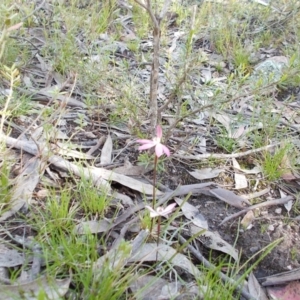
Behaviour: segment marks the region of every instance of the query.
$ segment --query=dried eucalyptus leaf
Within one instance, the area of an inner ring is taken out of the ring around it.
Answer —
[[[202,169],[196,169],[193,171],[188,173],[192,176],[197,179],[202,180],[214,178],[219,176],[219,173],[224,171],[224,169],[220,169],[216,168],[217,169],[209,168],[206,168]]]
[[[197,239],[203,243],[203,245],[209,248],[220,251],[229,255],[235,259],[237,262],[238,260],[238,251],[232,246],[221,238],[217,232],[214,232],[206,230],[197,237]],[[191,225],[190,228],[192,235],[197,234],[203,228],[196,227],[198,226]]]
[[[171,247],[167,245],[158,245],[158,247],[156,243],[148,243],[142,245],[137,253],[129,259],[129,262],[135,262],[154,261],[158,260],[159,261],[168,261],[170,263],[183,269],[196,277],[202,276],[198,268],[185,256],[181,254],[176,252],[176,250]],[[157,253],[158,250],[158,255]]]
[[[204,217],[199,211],[197,208],[187,202],[183,203],[185,201],[179,198],[174,198],[174,199],[179,206],[181,206],[181,209],[186,218],[187,218],[192,221],[193,224],[204,229],[208,229],[208,224]]]

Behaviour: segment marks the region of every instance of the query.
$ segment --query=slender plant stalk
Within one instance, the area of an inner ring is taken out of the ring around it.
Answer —
[[[171,3],[171,0],[165,0],[163,7],[160,14],[156,13],[152,10],[152,0],[146,0],[146,3],[139,0],[135,0],[135,2],[145,9],[149,15],[152,21],[153,25],[153,59],[151,71],[150,82],[150,89],[149,110],[150,128],[152,132],[154,132],[158,122],[161,122],[158,118],[160,115],[158,109],[157,97],[158,93],[158,87],[159,83],[158,79],[159,75],[159,59],[160,49],[161,27],[161,22],[166,14]]]
[[[155,155],[154,162],[154,167],[153,184],[153,193],[152,208],[155,209],[156,199],[156,176],[158,159],[157,155]],[[156,263],[158,260],[158,250],[160,233],[161,217],[162,216],[158,216],[157,227],[157,246],[156,259]],[[151,227],[150,232],[152,232],[154,222],[154,218],[152,218],[151,223]]]
[[[157,155],[155,155],[154,160],[154,166],[153,183],[153,193],[152,197],[153,195],[152,204],[152,208],[155,209],[156,199],[156,177],[157,165],[158,159]],[[154,222],[154,218],[152,218],[151,221],[150,234],[152,231]]]
[[[157,155],[155,155],[154,162],[154,167],[153,182],[153,193],[152,208],[155,209],[156,199],[156,177],[157,165],[158,159]]]
[[[161,220],[161,216],[158,216],[157,229],[157,246],[156,259],[156,263],[158,260],[158,252],[159,240],[160,234]]]

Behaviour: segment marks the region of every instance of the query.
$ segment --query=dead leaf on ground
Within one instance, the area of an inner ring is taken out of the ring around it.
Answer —
[[[235,207],[240,208],[244,208],[243,202],[244,203],[246,203],[250,205],[252,204],[247,200],[239,196],[228,190],[226,190],[221,188],[217,188],[209,191],[212,195],[225,202]]]
[[[284,204],[284,206],[286,209],[288,213],[289,213],[292,208],[294,201],[292,198],[291,200],[290,200]],[[280,189],[279,188],[280,196],[283,198],[287,196],[287,194],[285,192]]]
[[[153,186],[150,184],[144,183],[140,181],[133,178],[128,177],[103,168],[90,167],[84,168],[78,166],[65,160],[58,156],[53,156],[48,159],[52,163],[56,166],[65,170],[73,173],[78,176],[85,176],[86,178],[90,178],[94,181],[95,185],[101,185],[109,187],[108,181],[115,181],[134,190],[144,193],[148,195],[152,195],[153,191]],[[157,196],[163,193],[157,190]]]
[[[41,294],[45,295],[49,300],[55,300],[60,299],[66,294],[69,289],[69,286],[71,282],[71,278],[61,279],[63,280],[55,279],[50,279],[45,276],[30,282],[22,284],[16,285],[4,285],[0,286],[0,299],[10,300],[21,299],[33,300],[40,299]]]
[[[80,101],[73,97],[67,96],[60,94],[56,95],[55,94],[55,99],[59,101],[64,105],[74,107],[86,108],[86,104]],[[29,94],[33,95],[32,98],[32,99],[39,100],[44,101],[42,100],[51,101],[54,97],[54,96],[53,92],[44,91],[40,90],[28,89],[27,94]]]
[[[228,133],[229,133],[231,129],[230,127],[231,121],[229,116],[223,113],[222,114],[216,113],[212,113],[212,117],[214,118],[220,123],[224,126],[227,132]]]
[[[21,23],[18,23],[9,27],[8,29],[7,27],[7,31],[11,31],[18,30],[23,24],[23,22],[19,22]]]
[[[167,261],[173,265],[180,267],[191,274],[197,278],[200,278],[201,274],[199,270],[186,256],[176,252],[176,250],[169,246],[161,244],[157,247],[157,243],[148,243],[142,245],[139,250],[134,256],[129,259],[129,262],[135,262],[156,261],[156,259],[159,261]],[[158,255],[156,254],[158,249]]]
[[[235,189],[243,189],[247,188],[248,184],[247,179],[243,174],[234,173],[235,187]]]
[[[300,268],[298,268],[291,271],[284,272],[279,274],[272,275],[267,277],[261,278],[259,279],[263,281],[262,284],[264,286],[276,285],[285,284],[291,281],[300,280]]]
[[[95,157],[86,153],[85,153],[78,151],[72,149],[72,145],[71,144],[57,143],[55,144],[51,144],[51,149],[54,153],[59,154],[63,156],[75,158],[84,159],[95,159]],[[73,145],[74,148],[78,147],[77,145]]]
[[[41,160],[36,157],[31,158],[25,165],[23,170],[14,181],[15,184],[13,190],[9,205],[10,205],[10,210],[6,211],[1,214],[0,221],[4,221],[10,217],[24,207],[27,207],[31,202],[33,192],[39,182],[39,179],[42,173]]]
[[[101,168],[92,167],[88,169],[90,170],[90,171],[94,176],[106,179],[106,180],[115,181],[119,183],[132,189],[148,195],[152,195],[153,191],[153,186],[150,184],[145,183],[130,177],[124,175],[118,174],[112,171]],[[159,195],[163,194],[160,190],[156,190],[156,194]]]
[[[248,286],[249,292],[255,299],[262,300],[268,300],[268,298],[264,290],[260,285],[253,273],[254,272],[251,272],[248,279]]]
[[[76,165],[56,155],[50,155],[49,151],[46,146],[42,146],[44,153],[48,157],[48,161],[57,167],[65,171],[73,173],[77,176],[85,176],[85,178],[93,180],[94,184],[97,186],[101,186],[104,188],[110,189],[110,185],[106,180],[115,181],[134,190],[144,193],[148,195],[152,195],[153,191],[153,186],[149,184],[142,182],[124,175],[118,174],[112,171],[101,168],[91,167],[84,168]],[[0,133],[0,137],[10,146],[23,150],[34,155],[38,155],[39,151],[36,144],[32,142],[27,141],[23,141],[12,138]],[[161,195],[162,191],[156,190],[156,195]]]
[[[239,174],[241,173],[234,172],[235,185],[235,189],[242,189],[247,188],[248,184],[246,176],[243,174]],[[240,166],[238,162],[235,158],[232,158],[232,163],[234,168],[239,168]]]
[[[255,218],[255,216],[252,210],[251,210],[247,212],[241,221],[241,225],[242,225],[244,229],[247,229]]]
[[[217,250],[227,254],[229,255],[237,261],[238,261],[238,251],[232,246],[220,237],[219,233],[206,230],[197,237],[198,240],[205,246],[211,249]],[[191,225],[190,228],[192,235],[199,233],[200,230],[203,230],[197,226]]]
[[[153,170],[153,164],[136,166],[132,165],[130,161],[128,160],[127,159],[124,163],[124,166],[120,167],[114,169],[114,172],[120,174],[130,176],[138,176],[143,174],[151,170]]]
[[[104,255],[100,257],[97,261],[93,263],[93,272],[97,278],[97,276],[101,270],[105,268],[109,268],[109,270],[113,270],[115,272],[121,272],[124,267],[125,267],[131,255],[131,249],[132,249],[131,245],[127,245],[127,247],[123,247],[122,249],[112,249]]]
[[[185,201],[181,199],[176,197],[174,199],[179,206],[181,206],[181,210],[185,216],[187,218],[192,221],[195,225],[203,229],[208,229],[208,224],[204,217],[199,211],[197,208],[187,202],[183,203]]]
[[[266,189],[256,192],[248,194],[241,195],[241,197],[248,200],[260,197],[264,195],[270,191],[270,187],[267,187]]]
[[[120,243],[114,244],[110,250],[104,255],[100,257],[97,261],[93,263],[93,271],[96,277],[100,270],[101,270],[105,267],[116,272],[121,271],[126,265],[131,257],[135,255],[139,250],[142,244],[144,244],[145,240],[149,234],[149,231],[145,230],[139,231],[139,233],[131,243],[127,242],[120,247],[119,247],[123,239],[120,240]]]
[[[239,164],[235,164],[237,165],[233,165],[234,169],[236,169],[246,174],[258,174],[262,172],[262,168],[260,166],[256,166],[253,168],[249,170],[247,169],[241,168]]]
[[[22,265],[25,261],[26,257],[25,259],[24,255],[18,251],[14,249],[7,248],[6,246],[1,243],[0,246],[0,267],[16,267],[14,266]]]
[[[113,199],[118,203],[120,203],[120,199],[122,203],[122,205],[124,205],[125,207],[129,207],[134,206],[134,202],[133,201],[130,197],[125,194],[120,193],[116,192],[114,192],[113,195]]]
[[[94,221],[94,220],[82,222],[79,224],[75,226],[74,231],[75,233],[80,234],[87,234],[91,233],[93,234],[102,232],[106,232],[110,226],[112,222],[111,220],[103,219],[104,220]]]
[[[193,171],[188,173],[192,176],[197,179],[202,180],[214,178],[219,176],[219,173],[224,171],[224,169],[214,168],[216,169],[210,168],[206,168],[202,169],[196,169]]]
[[[101,152],[100,165],[106,165],[111,163],[112,155],[113,146],[112,139],[110,135],[108,135]]]
[[[57,128],[53,127],[48,131],[50,132],[45,133],[45,131],[43,127],[37,127],[37,128],[31,131],[31,136],[34,141],[42,142],[52,140],[50,141],[56,140],[54,141],[61,140],[67,140],[71,139],[67,136],[67,134]],[[66,147],[70,148],[70,146],[65,144],[61,143],[61,145],[57,142],[56,141],[56,145],[58,145],[62,148]],[[74,144],[74,148],[79,146],[76,145],[76,147]]]
[[[183,285],[179,282],[169,282],[165,279],[154,276],[149,275],[145,275],[137,278],[134,282],[130,284],[130,290],[134,293],[135,299],[139,300],[143,300],[145,299],[149,300],[166,299],[172,299],[178,295]]]

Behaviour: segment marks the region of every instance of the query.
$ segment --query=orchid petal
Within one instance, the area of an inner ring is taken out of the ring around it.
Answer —
[[[141,150],[139,151],[149,149],[155,146],[155,143],[150,144],[150,143],[146,144],[145,144],[139,147],[138,150]]]
[[[137,140],[136,141],[136,142],[142,144],[153,143],[153,140],[143,139],[139,139]]]
[[[159,215],[154,209],[149,206],[145,206],[145,208],[147,208],[150,212],[150,216],[151,218],[159,216]]]
[[[155,148],[155,152],[157,157],[159,158],[163,153],[163,145],[159,143],[158,143]]]
[[[157,125],[156,131],[157,133],[157,138],[161,139],[162,137],[162,129],[160,125]]]
[[[178,203],[173,203],[169,205],[164,209],[162,208],[164,207],[159,207],[155,210],[149,206],[145,206],[150,212],[150,217],[153,218],[158,216],[162,216],[165,217],[172,212],[175,207],[177,204]]]
[[[164,145],[162,145],[163,151],[167,156],[170,156],[170,150]]]
[[[163,210],[165,211],[161,212],[165,215],[170,214],[173,210],[177,204],[178,203],[173,203],[169,205]]]
[[[156,212],[150,212],[150,217],[153,218],[160,216],[161,215]]]

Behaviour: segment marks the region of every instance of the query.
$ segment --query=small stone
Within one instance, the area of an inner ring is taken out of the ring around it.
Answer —
[[[249,230],[253,228],[255,226],[253,224],[249,224],[249,226],[245,229],[248,230]]]
[[[282,208],[278,208],[276,209],[275,210],[276,215],[277,214],[281,214],[282,210]]]
[[[249,251],[250,249],[250,252],[254,253],[258,251],[259,249],[259,247],[257,246],[252,246],[254,247],[250,247]]]
[[[269,231],[274,231],[275,229],[276,228],[272,225],[269,225],[268,228]]]
[[[273,239],[277,239],[281,237],[281,233],[277,230],[272,234]]]

